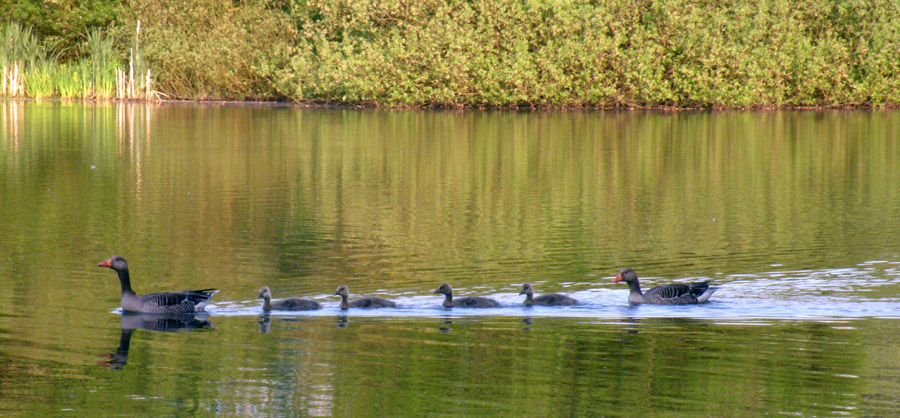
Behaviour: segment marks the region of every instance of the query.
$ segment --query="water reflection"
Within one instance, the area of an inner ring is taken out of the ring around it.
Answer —
[[[532,317],[525,317],[520,320],[520,324],[527,325],[521,329],[527,331],[532,331],[533,319]]]
[[[258,332],[264,334],[268,334],[271,330],[271,314],[267,313],[260,316],[258,320]],[[338,315],[336,318],[336,324],[337,328],[347,328],[349,324],[349,315]],[[281,319],[284,320],[290,320],[288,319]]]
[[[453,324],[453,320],[451,317],[447,317],[440,320],[443,325],[438,327],[438,331],[441,333],[445,334],[449,334],[452,330],[451,325]]]
[[[264,334],[268,334],[271,329],[271,313],[265,313],[259,317],[257,323],[258,321],[258,332]]]
[[[111,369],[122,369],[127,364],[128,354],[129,353],[131,336],[134,329],[128,329],[122,328],[121,331],[118,349],[115,353],[105,355],[110,359],[107,361],[98,363],[98,365],[105,366]]]
[[[123,314],[120,323],[121,332],[117,352],[106,355],[109,360],[97,364],[113,369],[123,369],[127,363],[132,333],[136,330],[140,329],[157,332],[178,332],[182,331],[212,328],[212,324],[204,314]]]

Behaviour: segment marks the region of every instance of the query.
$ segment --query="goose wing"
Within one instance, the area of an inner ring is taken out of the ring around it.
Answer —
[[[155,313],[190,313],[202,311],[210,299],[219,290],[213,289],[205,289],[203,290],[188,290],[180,292],[164,292],[148,294],[140,297],[139,300],[142,307],[142,312]]]
[[[709,289],[709,281],[684,284],[674,284],[659,286],[655,287],[644,293],[644,297],[654,299],[660,304],[695,304],[699,302],[699,298]]]

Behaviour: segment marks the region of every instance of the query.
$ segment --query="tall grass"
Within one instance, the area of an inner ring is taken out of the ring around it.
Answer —
[[[127,99],[149,99],[152,95],[150,74],[144,63],[138,47],[138,34],[133,38],[131,58],[127,64],[122,58],[112,39],[99,29],[92,30],[85,35],[86,53],[78,60],[67,62],[59,51],[48,52],[31,30],[14,23],[0,27],[3,42],[0,46],[0,64],[3,70],[2,88],[0,95],[10,97],[26,96],[36,98],[87,99],[103,100],[116,98]],[[140,71],[136,76],[133,71],[124,76],[127,65]]]
[[[54,97],[56,94],[56,90],[53,79],[57,64],[48,59],[42,58],[31,64],[25,72],[24,83],[26,96],[38,99]]]
[[[15,62],[27,67],[39,59],[43,49],[38,40],[31,29],[23,27],[16,23],[8,23],[0,27],[0,66],[7,66]]]
[[[114,48],[112,38],[105,36],[102,30],[98,29],[93,29],[87,34],[86,38],[88,54],[89,78],[91,94],[96,98],[109,99],[115,97],[116,93],[116,69],[121,61]]]
[[[3,78],[0,84],[0,95],[7,96],[20,96],[25,93],[26,77],[27,71],[35,65],[41,58],[43,54],[43,49],[33,31],[18,24],[12,23],[0,26],[0,64]]]

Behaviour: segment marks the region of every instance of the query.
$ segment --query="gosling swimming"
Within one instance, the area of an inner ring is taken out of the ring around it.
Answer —
[[[525,294],[526,298],[524,302],[526,306],[536,305],[549,306],[569,306],[578,304],[576,300],[568,296],[556,293],[550,294],[546,294],[536,297],[533,296],[533,286],[529,283],[524,283],[520,292],[519,295]]]
[[[433,292],[439,294],[444,294],[445,296],[442,306],[446,308],[458,307],[479,308],[488,308],[501,306],[500,304],[495,300],[484,297],[474,296],[458,298],[454,300],[452,287],[447,283],[443,283]]]
[[[348,286],[341,284],[343,285],[338,286],[334,294],[341,297],[340,309],[345,310],[349,309],[350,307],[357,308],[376,308],[395,307],[398,305],[394,302],[389,300],[376,297],[365,297],[357,299],[351,302],[348,301],[349,293]]]
[[[270,290],[267,286],[263,286],[259,291],[257,298],[263,298],[264,302],[262,307],[263,311],[268,312],[273,310],[290,311],[297,311],[316,310],[321,308],[320,304],[313,300],[297,298],[290,298],[271,301],[272,294]]]

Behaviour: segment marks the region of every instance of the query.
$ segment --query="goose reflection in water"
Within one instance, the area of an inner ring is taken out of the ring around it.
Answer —
[[[265,313],[258,318],[258,332],[262,334],[267,334],[270,332],[271,324],[271,316],[269,313]]]
[[[438,327],[438,331],[443,334],[449,334],[452,330],[451,326],[453,323],[453,321],[451,317],[446,317],[441,320],[443,326]]]
[[[123,314],[121,320],[121,331],[118,350],[114,353],[105,355],[109,360],[97,364],[113,369],[122,369],[127,363],[131,337],[134,330],[141,329],[158,332],[173,332],[211,328],[212,324],[208,320],[206,315],[188,314]]]
[[[522,324],[526,326],[521,329],[525,331],[530,331],[532,330],[531,326],[533,325],[533,318],[529,316],[527,317],[523,317],[520,321],[521,325]]]

